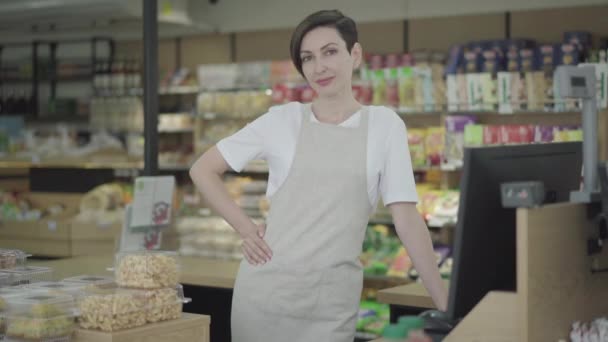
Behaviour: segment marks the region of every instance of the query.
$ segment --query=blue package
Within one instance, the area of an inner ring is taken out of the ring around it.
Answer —
[[[465,65],[465,72],[468,73],[475,73],[481,71],[482,61],[482,54],[474,51],[469,51],[464,53]]]
[[[573,44],[561,44],[560,51],[559,65],[577,65],[580,61],[580,52],[577,46]]]
[[[586,50],[592,48],[592,33],[585,31],[568,31],[563,34],[563,43],[578,45],[579,49]]]
[[[535,49],[520,49],[519,52],[519,71],[522,72],[538,70],[537,59],[535,56]]]
[[[550,44],[544,44],[537,47],[536,56],[537,59],[536,64],[540,70],[544,71],[548,75],[553,75],[553,71],[559,63],[560,51],[560,45]]]
[[[448,59],[445,70],[445,74],[455,74],[459,73],[462,69],[464,64],[464,50],[462,45],[453,45],[449,50]]]
[[[496,73],[500,71],[505,71],[504,55],[495,49],[491,49],[483,52],[483,58],[482,71],[485,72]]]

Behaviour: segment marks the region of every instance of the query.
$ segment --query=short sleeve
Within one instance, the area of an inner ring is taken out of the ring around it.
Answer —
[[[235,133],[219,141],[216,146],[227,163],[234,171],[239,172],[252,160],[266,160],[266,144],[265,139],[272,131],[274,114],[271,109],[268,113],[264,114]]]
[[[392,127],[388,136],[386,153],[383,167],[380,176],[380,190],[384,205],[386,205],[397,202],[409,202],[418,203],[418,198],[407,138],[407,131],[404,122],[400,119]]]

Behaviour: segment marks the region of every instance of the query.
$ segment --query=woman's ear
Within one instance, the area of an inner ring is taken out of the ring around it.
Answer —
[[[354,63],[353,64],[353,70],[357,69],[361,66],[363,59],[363,52],[361,44],[357,42],[353,46],[351,51],[351,55],[353,58]]]

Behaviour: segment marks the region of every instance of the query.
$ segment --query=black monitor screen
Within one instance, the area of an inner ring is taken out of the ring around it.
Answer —
[[[570,192],[580,187],[582,163],[582,144],[578,142],[474,148],[465,150],[463,174],[460,189],[460,202],[454,244],[454,263],[450,288],[448,307],[448,316],[454,320],[462,319],[490,290],[516,291],[516,218],[515,209],[506,209],[501,206],[500,184],[505,182],[526,181],[541,181],[557,203],[568,201]]]

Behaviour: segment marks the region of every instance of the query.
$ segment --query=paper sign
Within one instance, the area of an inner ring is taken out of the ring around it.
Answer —
[[[159,228],[150,228],[140,231],[135,231],[129,228],[129,223],[132,218],[132,213],[133,209],[131,205],[127,205],[125,209],[125,217],[123,225],[120,243],[120,251],[129,251],[152,250],[160,249],[162,241],[162,230]]]
[[[171,214],[174,186],[175,188],[175,180],[173,176],[160,176],[158,177],[138,177],[135,181],[130,228],[147,227],[160,227],[169,225],[171,218]]]

